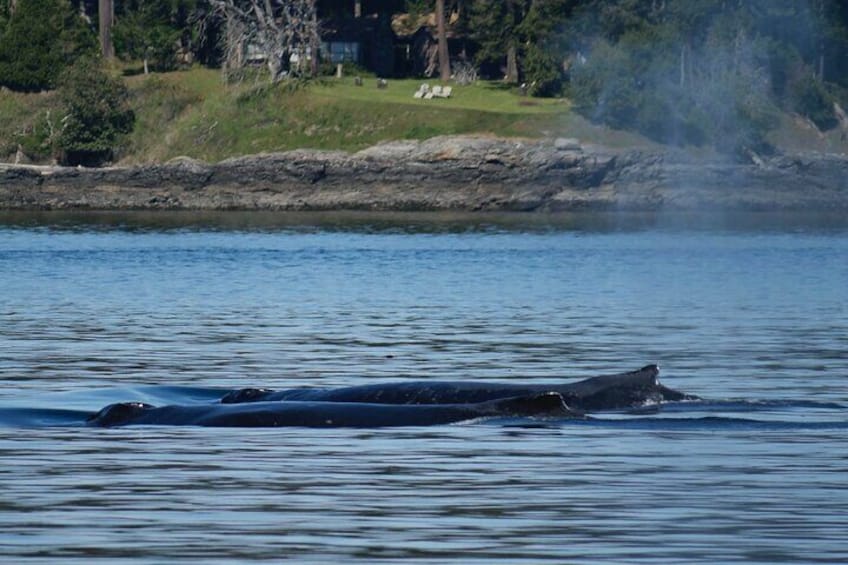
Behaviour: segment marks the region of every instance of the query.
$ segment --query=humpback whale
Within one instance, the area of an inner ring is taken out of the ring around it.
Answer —
[[[138,402],[126,402],[109,405],[87,419],[87,425],[105,427],[136,425],[183,425],[225,427],[275,427],[290,426],[313,427],[355,427],[420,426],[446,424],[482,418],[509,417],[526,417],[575,418],[583,415],[568,408],[561,395],[555,392],[546,392],[529,395],[496,399],[484,402],[457,404],[424,404],[412,405],[308,401],[263,401],[231,404],[177,405],[158,407]]]
[[[666,387],[658,381],[659,370],[658,365],[652,364],[635,371],[594,377],[568,384],[519,384],[488,382],[439,381],[417,381],[373,384],[336,388],[321,388],[305,387],[277,391],[263,388],[248,388],[231,391],[220,400],[224,404],[278,401],[301,401],[412,405],[466,404],[490,401],[501,398],[516,397],[552,392],[558,393],[569,408],[584,412],[623,409],[670,401],[693,400],[698,398]]]

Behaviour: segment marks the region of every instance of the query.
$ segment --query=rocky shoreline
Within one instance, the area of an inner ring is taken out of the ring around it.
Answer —
[[[582,209],[609,209],[643,211],[674,209],[694,211],[707,208],[741,210],[848,210],[848,157],[841,155],[811,154],[785,155],[748,164],[690,159],[683,154],[609,149],[566,139],[534,141],[480,137],[443,137],[420,141],[398,141],[381,144],[355,153],[304,150],[239,157],[212,164],[181,157],[162,164],[94,169],[0,164],[0,210],[86,209],[93,210],[354,210],[566,211]]]

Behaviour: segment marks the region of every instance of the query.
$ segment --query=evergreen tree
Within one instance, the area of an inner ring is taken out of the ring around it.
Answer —
[[[0,41],[2,41],[2,37],[5,31],[8,21],[10,14],[10,6],[7,0],[0,0]]]
[[[159,71],[175,69],[177,62],[177,53],[184,38],[190,38],[194,31],[189,18],[198,5],[195,0],[133,0],[120,3],[121,10],[117,16],[113,31],[114,41],[117,54],[124,59],[143,61],[146,72],[150,66]]]
[[[61,72],[79,58],[96,50],[97,46],[95,34],[86,24],[67,0],[25,0],[19,2],[9,19],[5,31],[0,38],[0,85],[19,91],[36,91],[53,88]]]
[[[562,64],[566,52],[561,26],[576,4],[578,0],[475,0],[471,6],[469,27],[472,31],[472,35],[479,45],[477,60],[481,63],[499,64],[504,70],[504,80],[509,83],[527,82],[530,94],[544,96],[559,94],[563,77]]]
[[[564,63],[567,57],[567,44],[565,38],[564,24],[578,0],[534,0],[528,7],[526,14],[519,26],[519,35],[522,40],[520,53],[522,79],[528,83],[529,94],[536,96],[553,96],[561,93],[564,77]]]
[[[473,36],[480,46],[477,55],[478,62],[485,63],[505,64],[504,73],[504,80],[509,83],[515,83],[519,82],[518,51],[521,41],[519,26],[523,18],[527,0],[475,0],[472,6],[470,17],[470,26],[473,31]]]

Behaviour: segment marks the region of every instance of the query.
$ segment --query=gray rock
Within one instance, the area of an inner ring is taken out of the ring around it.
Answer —
[[[578,139],[574,138],[556,138],[554,141],[554,146],[557,150],[564,151],[581,151],[582,147]]]
[[[197,209],[298,210],[356,209],[377,210],[570,210],[583,208],[637,210],[722,208],[729,209],[848,209],[848,159],[844,156],[816,154],[788,155],[765,160],[759,165],[689,158],[684,154],[609,149],[564,138],[543,141],[461,136],[383,143],[355,153],[303,150],[238,157],[211,164],[181,156],[161,164],[93,169],[0,164],[0,209],[88,208],[93,209]]]

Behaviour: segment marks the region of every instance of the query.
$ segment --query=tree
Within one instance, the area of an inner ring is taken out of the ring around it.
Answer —
[[[570,13],[577,0],[475,0],[471,6],[470,27],[480,47],[477,56],[478,62],[504,64],[504,81],[515,84],[523,80],[533,85],[533,94],[548,95],[558,92],[562,77],[561,62],[563,57],[562,48],[558,43],[560,32],[560,25]]]
[[[478,62],[501,62],[505,60],[504,81],[510,83],[519,83],[518,50],[521,39],[519,33],[519,26],[527,0],[477,0],[472,4],[470,28],[474,30],[473,35],[479,44],[480,48],[477,54]]]
[[[534,0],[528,7],[526,12],[518,27],[519,36],[521,40],[521,70],[523,79],[528,85],[528,92],[534,96],[554,96],[562,93],[564,77],[564,63],[567,57],[567,47],[563,25],[577,1],[573,0]]]
[[[768,67],[773,45],[752,27],[757,18],[746,11],[753,3],[730,3],[713,0],[689,4],[681,0],[640,4],[641,10],[630,10],[636,0],[596,1],[583,6],[592,9],[571,29],[585,59],[572,70],[571,94],[579,110],[591,119],[617,127],[636,130],[657,141],[676,144],[711,144],[719,151],[746,158],[757,152],[768,150],[766,135],[776,122],[773,83]]]
[[[0,37],[1,39],[4,32],[9,18],[11,14],[11,4],[6,1],[0,0]]]
[[[211,0],[214,10],[211,15],[221,17],[225,24],[225,71],[244,68],[249,54],[265,60],[271,83],[282,80],[286,72],[295,76],[317,73],[317,57],[320,40],[315,0]]]
[[[7,27],[0,40],[0,84],[13,90],[28,91],[38,91],[55,87],[57,79],[63,70],[82,56],[93,52],[97,49],[95,35],[67,0],[28,0],[20,3],[11,15]]]
[[[111,77],[101,68],[96,59],[87,57],[80,60],[62,75],[59,96],[64,112],[61,129],[57,141],[62,163],[72,165],[98,165],[110,160],[126,134],[132,132],[135,116],[128,103],[128,91],[121,80]]]
[[[4,30],[10,16],[15,12],[17,4],[17,0],[0,0],[0,36],[2,36]]]
[[[176,54],[182,32],[182,22],[177,21],[176,12],[184,2],[174,2],[170,0],[149,0],[142,2],[129,2],[124,7],[125,12],[120,15],[114,29],[114,38],[118,53],[125,59],[142,60],[145,74],[149,72],[150,66],[159,71],[172,70],[176,65]]]

